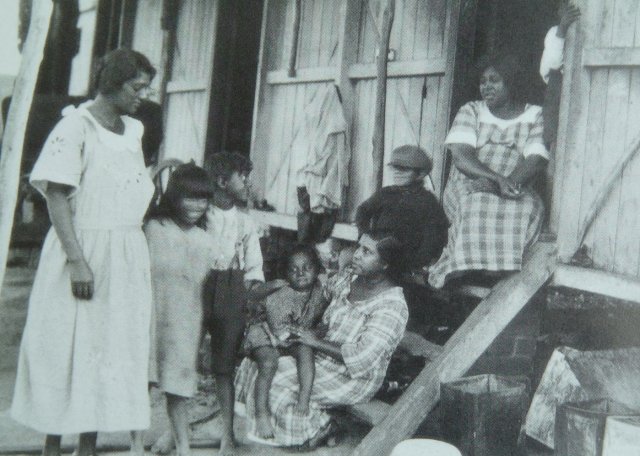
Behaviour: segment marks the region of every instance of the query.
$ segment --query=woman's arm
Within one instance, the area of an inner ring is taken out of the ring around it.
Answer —
[[[517,184],[524,185],[528,184],[531,180],[544,170],[548,162],[545,157],[535,154],[527,156],[524,160],[521,160],[509,177],[514,182]]]
[[[329,355],[339,361],[344,363],[344,360],[340,344],[322,339],[318,338],[315,332],[309,329],[298,327],[292,327],[291,332],[297,337],[296,341],[312,348],[322,353]]]
[[[519,198],[521,195],[518,185],[512,178],[503,176],[495,172],[478,160],[475,148],[467,144],[450,144],[449,149],[451,150],[454,164],[458,170],[467,176],[473,179],[484,179],[494,183],[497,185],[501,196],[508,198]]]
[[[94,281],[92,272],[84,257],[73,226],[71,206],[68,199],[68,195],[71,189],[70,186],[48,182],[46,193],[47,205],[52,224],[62,244],[70,269],[70,275],[72,291],[74,296],[80,299],[92,299],[94,288]]]

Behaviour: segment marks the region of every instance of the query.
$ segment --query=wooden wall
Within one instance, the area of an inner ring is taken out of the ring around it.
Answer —
[[[162,8],[162,2],[155,0],[138,0],[138,4],[136,13],[132,48],[144,54],[150,61],[157,71],[156,76],[152,82],[151,86],[154,92],[154,96],[150,97],[155,101],[159,101],[160,86],[163,72],[162,63],[163,32],[161,28]]]
[[[173,59],[164,99],[165,121],[164,132],[165,136],[161,152],[161,158],[177,158],[185,162],[192,160],[201,165],[203,161],[210,102],[214,47],[220,0],[181,0],[179,4],[175,42],[171,50]],[[162,31],[161,26],[162,2],[158,0],[141,0],[138,5],[134,38],[134,47],[147,55],[160,71],[153,85],[158,86],[163,76],[160,66],[162,55]]]
[[[568,37],[558,149],[556,155],[555,191],[552,212],[552,226],[557,230],[561,260],[568,261],[580,245],[579,234],[582,230],[591,208],[607,184],[606,180],[622,156],[628,152],[640,133],[640,3],[635,0],[582,0],[579,4],[583,16]],[[634,276],[640,276],[640,156],[637,155],[614,179],[613,190],[605,200],[586,236],[584,243],[597,268]]]
[[[385,1],[373,0],[303,0],[296,77],[288,78],[286,72],[293,32],[293,1],[269,0],[265,6],[258,89],[255,108],[252,159],[255,165],[254,186],[262,195],[274,182],[274,176],[282,166],[288,167],[290,161],[285,159],[291,140],[299,127],[304,109],[317,91],[328,84],[337,84],[340,88],[352,146],[350,177],[345,216],[351,220],[358,204],[368,197],[375,189],[371,154],[374,114],[377,34]],[[439,188],[443,138],[448,127],[451,80],[458,0],[396,0],[395,18],[390,42],[396,58],[389,63],[385,139],[385,154],[403,143],[421,144],[434,159],[435,168],[432,174],[435,186]],[[297,210],[293,169],[285,169],[288,178],[275,181],[281,195],[278,201],[270,201],[279,212],[294,214]],[[423,86],[426,86],[426,99],[421,103]]]

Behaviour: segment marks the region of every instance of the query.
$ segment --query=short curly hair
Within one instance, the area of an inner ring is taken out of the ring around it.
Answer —
[[[121,48],[109,52],[100,59],[97,65],[95,73],[95,86],[98,92],[102,94],[111,94],[120,90],[123,84],[127,81],[136,77],[140,73],[145,73],[149,75],[152,80],[155,75],[156,70],[145,55],[139,52],[129,49]]]
[[[484,72],[489,68],[493,68],[502,78],[509,92],[510,97],[514,100],[523,101],[527,92],[524,86],[524,68],[521,59],[516,55],[507,51],[497,51],[497,52],[485,55],[480,58],[476,65],[479,80]]]
[[[239,152],[231,152],[225,151],[212,154],[209,159],[207,165],[214,183],[217,183],[218,179],[222,178],[226,180],[230,179],[233,173],[236,172],[240,174],[247,174],[251,172],[253,166],[251,161],[244,155]]]

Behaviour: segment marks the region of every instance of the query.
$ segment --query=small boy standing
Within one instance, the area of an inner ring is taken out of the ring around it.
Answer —
[[[407,269],[412,270],[421,269],[431,263],[439,257],[447,241],[448,221],[442,207],[433,194],[424,188],[424,179],[432,169],[431,161],[423,149],[413,145],[403,145],[393,150],[388,165],[392,168],[394,185],[383,187],[357,208],[356,221],[360,233],[369,230],[392,232],[404,244]]]
[[[245,329],[245,310],[248,294],[259,296],[268,294],[272,288],[282,286],[279,282],[264,285],[263,262],[256,225],[247,213],[237,208],[246,204],[249,196],[248,177],[252,168],[251,162],[238,152],[225,152],[212,155],[211,170],[214,187],[214,193],[207,214],[207,230],[219,254],[214,263],[213,268],[205,286],[204,299],[204,325],[211,337],[212,361],[212,371],[216,381],[223,422],[220,455],[234,455],[235,444],[233,429],[234,405],[234,389],[233,384],[236,359]]]

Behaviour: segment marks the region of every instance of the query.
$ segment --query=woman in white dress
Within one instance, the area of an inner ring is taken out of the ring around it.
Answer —
[[[50,134],[30,176],[31,183],[45,195],[53,227],[45,240],[29,303],[28,315],[22,342],[11,414],[14,419],[47,435],[44,455],[60,455],[61,434],[79,434],[78,456],[94,455],[98,431],[142,430],[149,426],[150,410],[147,389],[151,307],[150,267],[147,245],[141,223],[155,189],[145,169],[141,145],[143,124],[127,115],[136,111],[156,71],[145,56],[134,51],[120,49],[106,55],[97,74],[98,93],[95,99],[75,108],[65,108],[62,119]]]

